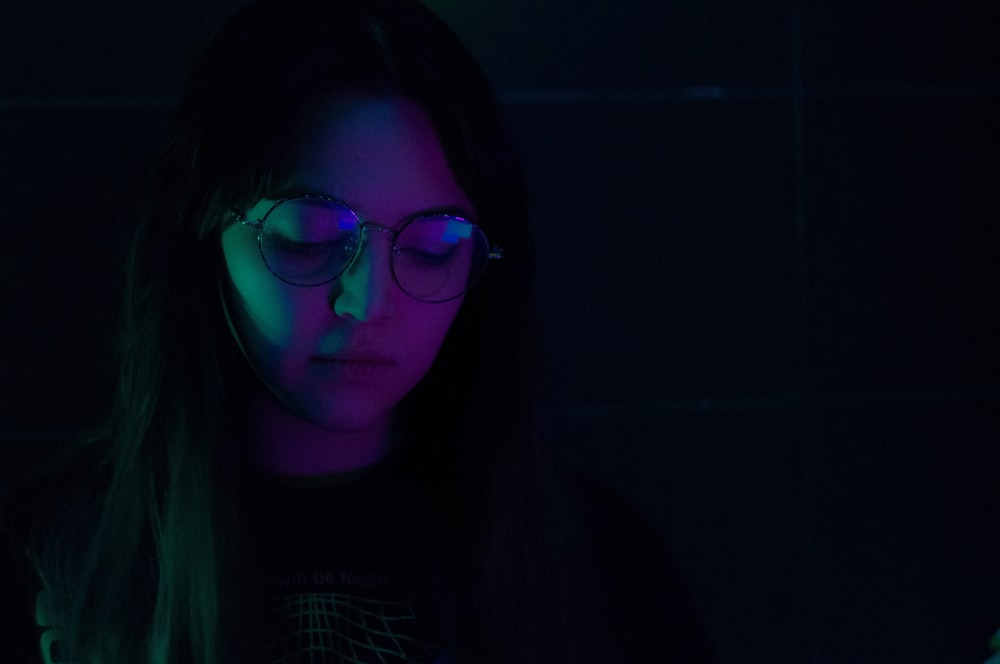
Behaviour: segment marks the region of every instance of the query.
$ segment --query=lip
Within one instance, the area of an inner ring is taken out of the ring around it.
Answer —
[[[344,365],[373,366],[390,365],[395,363],[390,358],[376,354],[344,352],[329,356],[314,356],[310,359],[317,362]]]

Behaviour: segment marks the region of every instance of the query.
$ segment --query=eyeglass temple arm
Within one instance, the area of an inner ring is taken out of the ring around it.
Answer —
[[[231,208],[230,212],[233,217],[242,224],[259,230],[263,225],[263,221],[250,221],[246,214],[241,212],[235,208]]]

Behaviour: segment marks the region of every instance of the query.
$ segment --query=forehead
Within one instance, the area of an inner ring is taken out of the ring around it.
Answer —
[[[473,212],[471,203],[456,181],[434,127],[426,112],[414,102],[398,97],[347,96],[321,99],[308,105],[297,114],[287,139],[279,153],[276,188],[288,192],[309,192],[326,194],[348,202],[367,218],[396,219],[418,210],[436,207],[457,206]]]

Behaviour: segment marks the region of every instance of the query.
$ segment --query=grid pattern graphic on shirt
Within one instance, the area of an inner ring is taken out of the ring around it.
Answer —
[[[266,639],[268,659],[273,664],[400,664],[418,659],[425,647],[414,638],[417,627],[412,598],[397,600],[372,599],[337,593],[301,593],[272,598],[267,608]]]

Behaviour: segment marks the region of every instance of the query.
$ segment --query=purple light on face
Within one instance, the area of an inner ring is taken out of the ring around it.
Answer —
[[[460,239],[467,239],[471,237],[472,229],[472,224],[464,221],[454,220],[449,220],[442,235],[442,241],[451,244],[457,244]]]
[[[357,221],[353,219],[341,217],[338,221],[338,226],[340,230],[354,230],[357,223]]]

